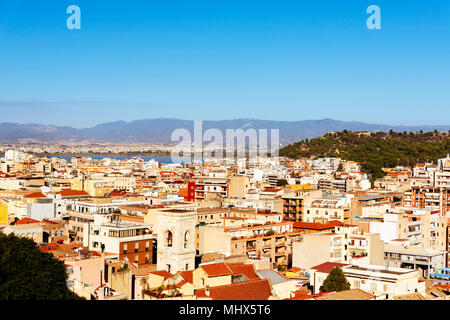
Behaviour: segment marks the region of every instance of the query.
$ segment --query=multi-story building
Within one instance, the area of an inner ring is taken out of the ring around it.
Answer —
[[[392,267],[403,268],[418,269],[421,277],[428,278],[433,273],[437,272],[437,269],[444,267],[445,263],[445,252],[433,249],[425,248],[421,246],[410,246],[403,243],[394,244],[388,243],[390,244],[385,244],[384,248],[385,264]]]
[[[293,221],[303,221],[303,210],[305,206],[310,205],[313,199],[322,196],[322,190],[303,190],[294,193],[290,193],[282,196],[283,202],[283,208],[284,220]]]
[[[361,265],[343,264],[328,262],[310,268],[310,283],[313,287],[313,293],[317,295],[324,281],[333,268],[337,266],[341,267],[346,277],[350,284],[352,289],[361,289],[380,298],[392,299],[393,297],[417,292],[425,297],[425,282],[420,280],[420,276],[418,271],[404,268],[398,268],[375,265]]]
[[[153,246],[156,235],[149,233],[149,229],[147,225],[139,223],[124,222],[114,218],[112,215],[94,215],[94,222],[84,229],[83,244],[88,247],[92,251],[99,251],[115,255],[118,259],[132,262],[138,265],[147,265],[152,263]]]
[[[347,192],[349,188],[348,187],[348,180],[346,179],[320,179],[318,182],[318,188],[322,190],[337,190],[341,192]]]
[[[403,193],[402,206],[406,208],[424,208],[428,209],[439,210],[443,215],[450,210],[450,189],[441,188],[437,187],[412,187],[411,190],[407,191]]]
[[[450,156],[448,155],[447,154],[447,158],[441,159],[438,160],[437,170],[434,173],[434,187],[447,189],[448,191],[450,188]]]
[[[327,222],[331,220],[336,220],[340,221],[344,223],[348,223],[352,217],[351,212],[351,203],[348,199],[339,197],[337,198],[326,198],[316,199],[312,201],[310,205],[304,207],[303,216],[305,222]]]
[[[194,177],[195,181],[194,185],[188,183],[188,193],[192,192],[189,188],[194,187],[195,196],[194,200],[199,202],[203,201],[209,193],[214,193],[219,195],[224,198],[228,195],[229,179],[227,178],[198,177]]]
[[[211,252],[219,252],[229,256],[239,256],[243,255],[253,259],[268,257],[272,266],[276,267],[280,265],[286,266],[290,263],[292,255],[292,243],[302,236],[303,232],[294,230],[292,226],[292,222],[280,222],[276,223],[269,221],[264,222],[252,220],[246,218],[235,217],[231,218],[226,218],[225,226],[213,225],[208,225],[199,227],[199,254]],[[274,217],[281,220],[281,214],[275,214]]]
[[[367,233],[359,232],[357,226],[347,225],[335,226],[335,232],[326,231],[306,234],[302,237],[300,241],[294,243],[293,248],[293,266],[298,268],[307,269],[317,264],[328,261],[334,262],[345,263],[355,262],[382,265],[383,263],[383,243],[380,238],[380,235],[375,233]]]

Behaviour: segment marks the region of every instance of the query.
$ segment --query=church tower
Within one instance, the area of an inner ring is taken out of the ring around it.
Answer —
[[[179,271],[191,270],[195,270],[195,236],[196,212],[190,210],[171,209],[158,211],[157,250],[157,270],[165,270],[173,274]]]

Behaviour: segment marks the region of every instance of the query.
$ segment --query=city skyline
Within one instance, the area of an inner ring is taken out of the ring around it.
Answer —
[[[249,2],[212,3],[203,1],[159,3],[89,1],[31,3],[20,1],[0,1],[0,103],[2,122],[35,123],[84,128],[108,122],[155,118],[172,118],[194,120],[214,120],[248,118],[286,121],[330,118],[340,120],[393,125],[449,125],[449,63],[450,5],[445,1],[436,0],[423,3],[416,1],[377,2],[349,1],[342,3],[327,1],[312,3],[285,1],[281,3],[260,2],[257,7]],[[81,9],[81,30],[68,30],[66,7],[76,3]],[[366,7],[376,3],[381,9],[381,30],[368,30]]]

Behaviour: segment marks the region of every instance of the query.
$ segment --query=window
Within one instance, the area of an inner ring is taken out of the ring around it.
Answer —
[[[190,236],[189,235],[189,231],[186,231],[184,237],[184,248],[187,248],[189,244],[189,240]]]
[[[172,247],[172,239],[173,241],[172,233],[171,231],[167,231],[166,236],[166,246],[168,247]]]

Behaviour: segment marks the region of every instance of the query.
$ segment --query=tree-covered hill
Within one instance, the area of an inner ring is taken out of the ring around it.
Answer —
[[[435,161],[446,156],[450,151],[450,132],[420,132],[416,133],[412,132],[377,132],[373,133],[363,132],[353,132],[345,130],[340,132],[334,132],[328,133],[321,137],[315,138],[310,140],[306,139],[286,146],[280,149],[280,156],[286,156],[294,159],[298,158],[311,157],[333,156],[348,160],[357,161],[362,165],[362,169],[369,174],[375,179],[383,176],[382,167],[394,167],[398,165],[408,166],[412,166],[418,163],[428,161]]]

